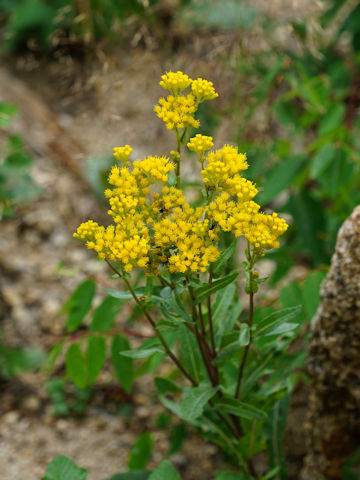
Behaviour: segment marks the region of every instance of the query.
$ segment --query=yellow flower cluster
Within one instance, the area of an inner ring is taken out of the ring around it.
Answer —
[[[195,119],[194,115],[197,110],[200,103],[206,100],[215,99],[218,95],[215,91],[213,83],[201,78],[193,80],[181,71],[177,72],[169,72],[161,76],[160,86],[165,89],[170,91],[171,94],[166,98],[159,98],[159,105],[154,106],[154,110],[159,118],[164,121],[167,129],[177,131],[187,127],[199,128],[200,122]],[[191,86],[191,92],[186,95],[182,93]]]
[[[210,100],[219,97],[214,88],[213,83],[204,79],[198,78],[191,83],[191,88],[193,93],[199,102],[206,100]]]
[[[209,264],[217,259],[220,253],[214,241],[218,240],[218,229],[212,231],[209,219],[204,217],[205,210],[201,207],[194,210],[186,201],[181,208],[176,208],[172,215],[161,220],[154,225],[154,236],[156,245],[161,248],[163,253],[166,252],[170,272],[184,273],[187,271],[200,272],[204,272]]]
[[[232,200],[229,194],[224,192],[211,202],[207,208],[207,215],[217,223],[223,231],[230,231],[234,233],[236,237],[244,236],[256,250],[258,256],[262,256],[265,249],[277,248],[279,246],[278,237],[286,231],[288,227],[284,219],[278,217],[276,213],[269,215],[259,212],[260,206],[253,201],[236,201]]]
[[[168,130],[178,130],[187,127],[199,128],[199,121],[195,119],[193,115],[197,111],[197,106],[194,95],[190,94],[186,96],[176,96],[170,95],[166,98],[159,98],[159,105],[155,105],[154,110],[162,121],[163,120]]]
[[[137,267],[145,268],[147,274],[159,274],[163,268],[175,273],[204,272],[211,262],[215,261],[220,255],[218,244],[220,231],[233,233],[236,237],[243,236],[249,241],[258,256],[263,255],[265,250],[279,246],[278,237],[286,231],[288,224],[275,213],[268,215],[260,211],[260,206],[252,200],[258,192],[255,185],[241,175],[248,167],[246,155],[239,153],[237,147],[226,145],[212,152],[213,142],[212,137],[197,134],[187,142],[188,148],[198,154],[202,168],[201,173],[207,195],[203,206],[192,208],[186,200],[183,191],[177,187],[167,185],[169,172],[175,171],[175,165],[166,156],[149,156],[141,160],[129,161],[132,148],[128,146],[114,148],[114,156],[120,162],[120,166],[113,166],[109,175],[110,187],[104,191],[110,206],[108,213],[115,223],[105,228],[90,220],[80,225],[73,236],[87,243],[88,248],[96,251],[100,259],[116,261],[121,271],[128,272]],[[199,122],[193,117],[200,102],[217,96],[212,83],[202,79],[193,80],[181,72],[163,74],[160,85],[172,93],[165,99],[161,99],[154,109],[169,129],[179,130],[188,126],[197,127]],[[175,162],[180,163],[180,152],[172,153]],[[186,95],[182,93],[190,87],[192,92]]]
[[[208,164],[201,172],[206,187],[217,192],[226,192],[233,196],[237,196],[238,200],[243,201],[247,201],[252,199],[256,195],[258,191],[251,181],[247,180],[239,173],[249,167],[246,160],[246,155],[239,153],[237,148],[226,144],[224,147],[214,152],[209,152],[206,158]]]
[[[180,71],[176,72],[169,72],[161,76],[161,81],[158,83],[161,87],[171,92],[175,95],[182,92],[186,89],[191,85],[192,81],[187,75]]]
[[[187,147],[192,151],[196,152],[199,156],[200,157],[202,157],[204,153],[212,148],[214,144],[213,143],[213,138],[210,136],[205,136],[200,134],[196,134],[194,138],[193,136],[187,144]]]
[[[113,150],[113,154],[115,158],[116,159],[121,163],[127,164],[128,160],[133,149],[128,145],[123,146],[125,147],[115,147]]]
[[[135,177],[139,175],[145,175],[149,179],[149,183],[166,183],[168,176],[168,172],[174,170],[175,168],[174,164],[170,162],[168,158],[164,156],[158,157],[154,156],[150,156],[142,160],[138,160],[133,162],[134,169],[132,173]]]

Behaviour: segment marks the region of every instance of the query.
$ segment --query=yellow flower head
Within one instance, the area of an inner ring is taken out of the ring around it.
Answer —
[[[134,169],[133,169],[132,173],[134,176],[143,175],[147,176],[150,180],[151,183],[157,182],[162,183],[166,183],[168,176],[168,172],[174,170],[175,168],[174,164],[170,162],[168,158],[164,156],[159,157],[155,156],[149,156],[142,160],[138,160],[133,162]]]
[[[169,91],[175,95],[182,92],[191,85],[192,80],[187,75],[180,71],[176,72],[169,72],[161,76],[161,80],[159,83],[161,87]]]
[[[212,148],[214,144],[213,143],[213,138],[210,136],[205,136],[200,134],[196,134],[194,138],[193,136],[187,144],[187,146],[190,150],[195,152],[201,157],[204,153]]]
[[[217,94],[215,90],[212,82],[206,80],[201,78],[199,78],[195,80],[194,79],[191,85],[191,89],[196,98],[198,102],[201,102],[205,100],[209,100],[214,99],[218,97],[218,92]]]
[[[113,150],[113,154],[115,158],[116,159],[120,162],[126,164],[128,160],[133,149],[128,145],[123,146],[125,147],[115,147]]]
[[[194,114],[197,110],[197,106],[194,95],[190,94],[186,96],[181,95],[179,96],[170,95],[166,98],[159,98],[159,105],[154,106],[154,110],[159,118],[166,124],[167,129],[172,130],[181,129],[185,127],[189,127],[198,128],[200,123],[194,118]]]

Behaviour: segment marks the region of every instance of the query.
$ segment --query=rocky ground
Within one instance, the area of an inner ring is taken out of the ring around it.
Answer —
[[[94,277],[100,286],[97,301],[101,299],[103,288],[114,286],[104,265],[95,260],[94,256],[72,238],[72,233],[79,223],[89,218],[103,220],[105,210],[95,197],[85,179],[84,171],[86,159],[110,156],[113,147],[128,144],[133,146],[135,156],[166,153],[174,147],[172,137],[156,119],[152,109],[159,95],[158,79],[163,71],[181,69],[213,80],[223,97],[219,102],[220,109],[228,100],[225,86],[231,82],[231,71],[223,67],[223,56],[233,39],[229,37],[197,37],[190,52],[181,51],[176,55],[164,55],[161,50],[133,46],[116,52],[99,49],[80,60],[67,55],[55,60],[42,60],[31,55],[3,60],[0,72],[0,98],[17,104],[21,112],[13,127],[14,131],[22,136],[34,159],[33,177],[43,191],[39,199],[20,208],[14,218],[2,220],[0,231],[0,300],[1,308],[0,329],[7,344],[13,346],[40,346],[47,350],[63,336],[64,318],[59,312],[63,303],[79,282],[90,275]],[[131,415],[114,414],[117,400],[103,390],[95,396],[84,416],[77,418],[58,418],[54,416],[45,388],[46,374],[41,372],[23,374],[18,379],[0,384],[0,458],[2,480],[14,480],[26,476],[27,480],[40,480],[46,466],[56,454],[65,454],[90,471],[89,480],[101,480],[117,472],[125,470],[129,449],[138,433],[146,427],[155,431],[155,451],[150,467],[156,466],[169,446],[166,432],[154,427],[156,416],[162,409],[155,403],[151,378],[145,378],[138,382],[131,400],[133,407]],[[172,460],[182,473],[184,480],[210,479],[214,470],[222,464],[216,448],[205,444],[195,433],[191,433],[185,446]],[[276,17],[300,15],[314,2],[268,2],[257,0],[255,6],[272,11]],[[230,141],[231,119],[224,118],[218,130],[217,141]],[[304,413],[300,404],[299,417]]]

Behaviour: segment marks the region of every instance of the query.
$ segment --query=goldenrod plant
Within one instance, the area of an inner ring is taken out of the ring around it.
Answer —
[[[254,296],[263,280],[254,267],[269,249],[279,248],[279,238],[288,228],[286,221],[275,213],[264,213],[253,199],[258,191],[255,185],[241,174],[248,168],[246,153],[239,153],[237,146],[227,145],[215,150],[212,137],[199,134],[189,137],[200,125],[196,115],[199,105],[219,96],[211,82],[202,78],[192,79],[181,71],[165,73],[159,85],[169,93],[154,108],[156,114],[175,135],[176,146],[169,156],[148,156],[143,159],[130,160],[132,149],[129,145],[113,148],[117,164],[112,167],[105,195],[109,202],[110,225],[104,227],[91,219],[79,226],[74,236],[86,243],[124,284],[127,290],[107,290],[108,300],[132,298],[153,329],[154,337],[133,350],[124,335],[117,335],[112,344],[112,356],[118,380],[131,390],[133,364],[119,362],[169,357],[176,369],[169,377],[155,377],[155,384],[162,404],[182,420],[199,429],[207,439],[218,444],[226,454],[226,459],[239,471],[230,478],[249,479],[281,478],[284,467],[281,452],[281,440],[288,399],[295,382],[294,369],[297,364],[286,351],[297,334],[300,307],[292,306],[280,311],[255,310]],[[90,338],[86,354],[82,354],[81,345],[72,344],[66,355],[70,378],[84,386],[95,381],[105,357],[102,319],[98,316],[89,329],[98,333]],[[193,207],[184,192],[181,166],[185,147],[194,152],[201,167],[200,200]],[[243,267],[230,271],[239,236],[243,238],[245,247]],[[253,458],[256,453],[267,448],[269,453],[269,472],[258,472]],[[238,274],[244,274],[249,303],[243,314],[237,284]],[[92,288],[89,296],[84,285],[80,286],[86,298],[85,314],[89,309],[94,291],[93,281],[87,281]],[[68,324],[68,331],[74,331],[83,320],[77,316],[78,308]],[[135,286],[131,276],[137,270],[143,271],[144,286]],[[74,364],[83,364],[84,378],[79,380],[79,372],[74,372]],[[167,460],[162,468],[170,469],[169,478],[179,478],[176,472],[170,475],[171,465]],[[228,478],[225,471],[217,473],[216,480]],[[76,294],[67,306],[70,310]],[[106,320],[110,330],[113,322]]]

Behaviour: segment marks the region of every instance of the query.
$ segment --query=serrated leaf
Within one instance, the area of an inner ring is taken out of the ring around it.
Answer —
[[[212,264],[212,270],[215,277],[218,277],[236,250],[237,240],[234,240],[220,255],[218,259]]]
[[[106,357],[106,343],[104,337],[98,336],[97,335],[89,338],[88,341],[88,346],[86,355],[87,365],[88,379],[88,383],[90,384],[94,383],[100,372],[104,364]]]
[[[191,388],[187,390],[183,399],[180,406],[182,417],[191,423],[203,414],[204,409],[208,402],[216,393],[219,387],[212,387],[208,385],[203,386],[199,384],[199,386]]]
[[[164,460],[152,473],[149,478],[149,480],[181,480],[180,476],[173,466],[172,465],[168,460]]]
[[[289,319],[294,319],[299,313],[302,307],[300,305],[293,307],[289,307],[271,314],[261,321],[256,325],[254,337],[261,338],[262,336],[273,335],[280,332],[277,330],[279,324],[283,324],[288,323]]]
[[[130,358],[121,355],[121,352],[124,351],[130,350],[130,345],[128,339],[124,336],[120,334],[116,334],[113,338],[111,349],[111,356],[117,379],[126,392],[130,393],[133,381],[133,360]]]
[[[137,438],[131,449],[128,464],[129,470],[140,470],[146,467],[151,458],[153,449],[153,440],[151,432],[142,432]]]
[[[222,412],[248,419],[253,420],[254,419],[262,420],[268,417],[266,413],[250,404],[246,403],[234,398],[230,398],[222,397],[216,404],[216,408]]]
[[[123,304],[120,300],[113,297],[107,296],[102,302],[95,310],[93,316],[90,326],[90,331],[106,331],[111,329],[116,316],[122,308]]]
[[[68,349],[65,356],[65,360],[66,370],[69,377],[79,388],[85,388],[87,384],[87,366],[84,354],[77,343],[72,343]]]
[[[95,282],[91,279],[87,279],[78,286],[67,301],[62,310],[63,313],[68,312],[68,316],[66,320],[66,332],[72,332],[78,328],[82,323],[86,315],[90,309],[93,298],[95,293],[96,287]]]
[[[87,470],[79,467],[71,460],[65,456],[57,456],[46,469],[45,476],[42,480],[86,480],[88,474]]]

